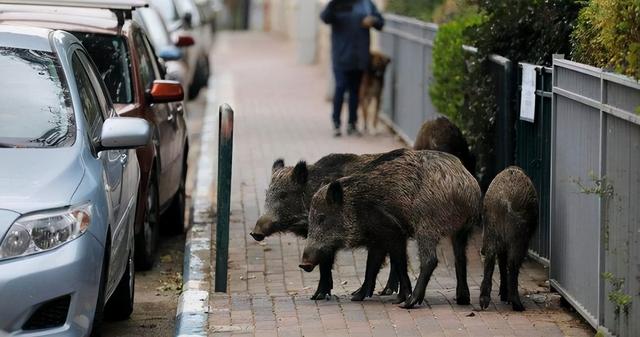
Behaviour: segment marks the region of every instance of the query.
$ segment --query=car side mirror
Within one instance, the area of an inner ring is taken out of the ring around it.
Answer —
[[[113,117],[108,119],[103,123],[100,141],[100,151],[111,149],[128,149],[140,147],[147,145],[150,141],[151,135],[151,126],[147,121],[141,118],[129,117]]]
[[[183,101],[184,99],[184,91],[181,84],[179,82],[170,80],[155,80],[149,92],[150,98],[153,103],[167,103]]]
[[[195,41],[193,37],[189,35],[184,34],[180,34],[176,39],[175,46],[180,47],[189,47],[194,45]]]
[[[182,59],[183,55],[183,53],[181,49],[175,46],[168,46],[159,50],[158,55],[158,57],[166,61],[176,61]]]

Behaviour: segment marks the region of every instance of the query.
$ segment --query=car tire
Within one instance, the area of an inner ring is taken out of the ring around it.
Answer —
[[[188,100],[193,100],[198,97],[200,90],[207,85],[210,73],[209,67],[209,63],[208,58],[204,55],[202,55],[197,62],[196,67],[196,72],[191,85],[189,86],[188,95]]]
[[[105,295],[108,271],[109,258],[110,254],[110,242],[108,239],[105,248],[102,266],[99,281],[99,286],[96,306],[91,329],[90,337],[100,337],[101,335],[102,321],[103,323],[105,304]]]
[[[183,170],[178,190],[174,196],[170,205],[163,216],[165,223],[163,227],[167,232],[167,234],[176,235],[184,233],[185,229],[186,192],[187,163],[183,163]],[[187,155],[185,151],[185,159]]]
[[[133,260],[133,252],[130,252],[127,263],[127,267],[116,289],[107,303],[105,309],[105,317],[111,320],[124,320],[129,318],[133,311],[134,306],[135,284],[135,264]]]
[[[154,170],[150,175],[151,179],[148,185],[143,226],[142,230],[136,236],[135,240],[136,244],[135,251],[136,251],[135,258],[136,268],[139,270],[150,270],[153,266],[155,262],[159,237],[159,221],[160,217],[159,210],[159,201],[157,180]]]

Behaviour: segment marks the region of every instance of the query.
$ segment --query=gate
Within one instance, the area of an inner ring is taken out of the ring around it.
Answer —
[[[548,267],[549,261],[550,187],[551,140],[552,80],[552,68],[546,67],[538,67],[536,71],[535,116],[533,123],[519,119],[516,124],[516,164],[522,168],[531,179],[536,189],[539,201],[539,222],[538,227],[530,243],[530,255]],[[521,65],[517,82],[522,83]]]

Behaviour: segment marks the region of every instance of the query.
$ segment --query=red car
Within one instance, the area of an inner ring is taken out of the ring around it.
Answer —
[[[68,31],[80,39],[100,71],[119,115],[144,118],[153,125],[153,136],[151,145],[137,150],[141,173],[136,214],[136,266],[141,269],[150,269],[154,264],[160,227],[160,216],[164,217],[163,225],[168,232],[180,232],[184,231],[185,185],[189,149],[183,103],[183,87],[177,82],[165,80],[165,71],[143,30],[131,18],[131,11],[147,4],[142,0],[114,1],[96,1],[64,0],[65,8],[55,0],[45,1],[28,0],[34,5],[20,5],[21,0],[15,0],[16,5],[0,5],[0,23],[41,27]],[[170,93],[173,99],[162,102],[153,102],[150,94],[154,92]],[[127,3],[119,7],[118,3]]]

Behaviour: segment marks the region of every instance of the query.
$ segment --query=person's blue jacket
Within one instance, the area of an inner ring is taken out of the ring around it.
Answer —
[[[384,20],[375,5],[371,0],[332,0],[321,13],[320,17],[322,21],[330,25],[332,29],[331,37],[332,43],[332,60],[334,69],[339,70],[365,70],[369,67],[370,51],[370,36],[369,29],[362,26],[362,22],[365,17],[369,15],[376,19],[372,27],[380,31],[384,24]]]

